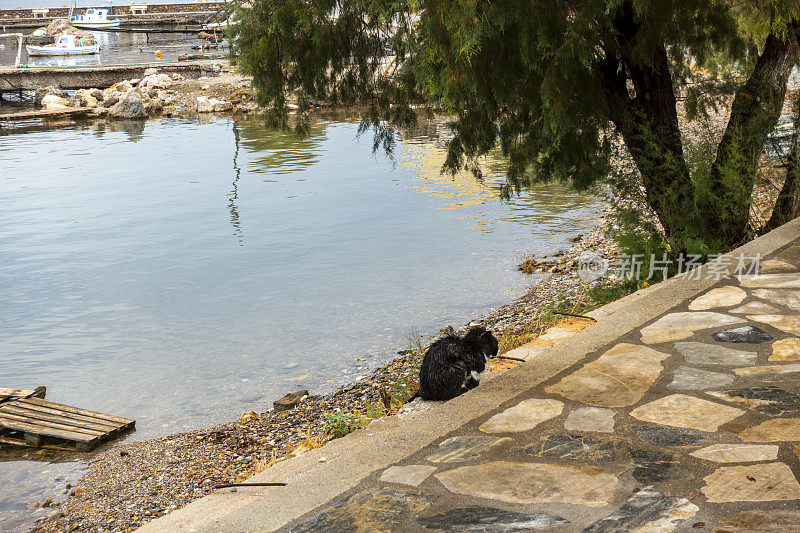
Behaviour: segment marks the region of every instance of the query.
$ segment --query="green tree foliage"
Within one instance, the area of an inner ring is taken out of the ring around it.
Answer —
[[[768,133],[780,115],[790,69],[798,57],[798,2],[783,0],[733,2],[717,0],[564,0],[252,0],[237,9],[232,35],[241,68],[253,76],[261,104],[270,109],[270,122],[284,126],[289,122],[289,95],[295,97],[301,115],[315,100],[368,106],[370,122],[377,127],[376,146],[392,142],[382,120],[402,123],[413,120],[412,103],[430,103],[454,117],[446,169],[477,169],[476,159],[499,147],[509,162],[509,187],[519,189],[534,180],[563,179],[581,188],[608,178],[613,134],[620,134],[639,171],[635,186],[657,220],[663,247],[671,251],[715,252],[729,249],[752,235],[748,219],[758,162]],[[728,93],[734,95],[730,121],[709,162],[695,173],[688,159],[678,120],[677,98],[685,98],[689,116],[701,115]],[[693,67],[716,68],[705,84],[693,82]]]

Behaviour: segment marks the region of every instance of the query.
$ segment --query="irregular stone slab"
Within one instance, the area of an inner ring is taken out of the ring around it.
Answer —
[[[618,480],[614,475],[602,469],[591,466],[571,466],[530,463],[496,461],[473,466],[464,466],[434,475],[449,490],[456,493],[520,504],[545,503],[563,503],[597,507],[605,506],[613,497]]]
[[[731,310],[728,312],[740,314],[768,314],[778,312],[778,308],[763,302],[753,301],[755,302],[750,302]]]
[[[407,485],[416,487],[420,485],[426,478],[436,470],[437,467],[425,465],[407,465],[405,466],[393,466],[385,470],[380,477],[381,481],[386,482]]]
[[[685,359],[690,364],[731,366],[752,364],[756,362],[757,357],[756,353],[738,349],[734,349],[708,343],[684,341],[686,342],[675,342],[675,348]]]
[[[754,510],[745,511],[719,519],[712,533],[766,533],[770,532],[781,533],[800,531],[800,512],[796,511],[778,510],[773,509],[768,511]]]
[[[743,343],[758,344],[773,340],[773,337],[757,327],[748,325],[742,327],[734,328],[713,334],[712,338],[719,342]]]
[[[764,464],[722,467],[710,475],[704,478],[705,484],[701,489],[711,503],[731,502],[789,500],[800,499],[800,485],[791,470],[786,464],[778,462]]]
[[[732,403],[737,403],[767,415],[774,416],[800,411],[800,395],[772,386],[765,386],[761,387],[751,387],[739,389],[732,389],[710,392],[706,394]]]
[[[800,360],[800,338],[789,338],[777,341],[772,346],[773,354],[769,357],[769,361],[795,361]]]
[[[689,477],[687,472],[674,457],[674,453],[643,449],[628,449],[629,453],[633,461],[633,466],[632,477],[641,483],[653,483],[673,479]]]
[[[800,317],[784,315],[747,315],[747,318],[754,321],[764,323],[787,333],[794,335],[800,335]]]
[[[290,530],[294,533],[309,533],[349,531],[353,532],[358,531],[390,532],[397,524],[409,516],[420,512],[427,508],[434,498],[430,495],[381,488],[377,490],[369,489],[356,494],[345,501],[314,516]]]
[[[718,307],[727,307],[740,304],[747,297],[747,293],[741,288],[734,286],[728,286],[713,289],[707,293],[697,298],[689,304],[688,308],[693,311],[706,310]]]
[[[689,454],[700,459],[721,463],[729,463],[750,462],[774,460],[777,459],[779,448],[777,445],[758,445],[736,444],[715,444],[696,450]]]
[[[612,462],[614,458],[614,448],[613,443],[607,440],[589,436],[577,436],[562,434],[564,435],[549,435],[539,442],[523,449],[525,453],[540,457],[552,457],[564,459],[575,459],[584,462]]]
[[[598,359],[585,365],[556,384],[545,389],[548,393],[556,394],[581,403],[599,407],[620,407],[634,404],[639,401],[664,368],[660,363],[670,355],[643,346],[621,343],[606,352]]]
[[[788,365],[769,365],[740,368],[734,369],[734,373],[743,377],[749,377],[772,374],[773,375],[778,375],[791,374],[800,372],[800,364],[790,364]]]
[[[666,427],[652,426],[635,426],[631,429],[640,439],[649,444],[657,446],[691,446],[703,443],[707,441],[706,437],[700,433],[692,430]]]
[[[556,515],[540,514],[522,514],[489,507],[467,507],[453,509],[444,513],[424,518],[417,519],[419,523],[427,529],[434,531],[464,533],[472,532],[499,533],[514,533],[535,530],[547,529],[563,525],[570,524],[568,520]]]
[[[752,292],[757,297],[769,301],[769,302],[799,310],[800,310],[800,290],[763,289],[759,289]],[[766,313],[757,313],[761,315]]]
[[[439,451],[427,458],[428,461],[436,463],[447,463],[467,461],[482,454],[487,451],[498,446],[506,441],[510,440],[508,437],[500,438],[477,435],[475,436],[458,436],[449,438],[440,443],[439,447]]]
[[[584,529],[582,533],[611,533],[636,531],[642,533],[668,533],[673,531],[680,525],[692,517],[698,512],[699,508],[685,498],[670,498],[648,487],[635,493],[633,497],[611,515],[596,522]]]
[[[614,429],[614,418],[617,412],[615,410],[593,407],[584,407],[575,409],[569,413],[564,424],[565,429],[572,431],[612,433]]]
[[[560,415],[563,410],[564,404],[560,401],[549,399],[528,399],[521,402],[515,406],[493,416],[478,428],[482,431],[488,433],[520,432],[532,429],[542,422]]]
[[[650,344],[681,340],[691,337],[695,331],[712,328],[744,323],[744,319],[720,313],[703,311],[705,312],[681,312],[669,314],[640,330],[643,343]]]
[[[742,287],[755,288],[800,288],[800,275],[796,273],[781,273],[777,274],[765,274],[737,276]]]
[[[673,376],[673,381],[667,387],[671,389],[690,390],[704,390],[722,387],[729,385],[733,382],[734,376],[728,374],[713,372],[686,366],[681,366],[676,369]]]
[[[739,439],[745,442],[770,442],[793,441],[800,441],[800,418],[778,418],[765,421],[754,427],[748,428],[738,433]]]
[[[792,273],[797,272],[797,267],[796,267],[790,263],[776,259],[771,259],[766,261],[762,261],[759,266],[759,274],[788,273]]]
[[[671,426],[694,429],[710,432],[714,432],[722,425],[744,414],[744,410],[681,394],[673,394],[643,405],[631,411],[630,415],[642,421]]]

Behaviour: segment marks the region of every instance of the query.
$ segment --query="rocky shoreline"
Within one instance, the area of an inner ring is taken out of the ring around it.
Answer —
[[[66,501],[52,503],[33,531],[40,532],[88,531],[93,532],[130,531],[213,491],[215,485],[240,481],[280,460],[321,445],[331,437],[331,414],[344,413],[368,417],[371,408],[393,402],[390,397],[409,398],[418,372],[421,350],[420,345],[401,351],[403,355],[377,368],[367,377],[322,396],[308,395],[290,410],[245,413],[239,420],[217,426],[144,441],[113,446],[99,453],[91,462],[86,474],[70,491]],[[546,274],[521,298],[469,323],[484,325],[501,335],[525,328],[542,308],[564,298],[577,300],[588,287],[575,276],[574,268],[581,253],[589,249],[612,260],[617,248],[605,235],[605,221],[601,220],[599,225],[554,259],[561,267],[558,273]],[[518,363],[494,359],[489,372],[502,372]]]
[[[34,107],[46,110],[66,110],[78,108],[88,108],[92,116],[113,119],[142,119],[161,116],[171,117],[202,113],[230,113],[249,114],[254,112],[256,108],[250,79],[239,74],[224,60],[210,62],[207,69],[209,75],[194,79],[187,79],[176,73],[167,73],[156,67],[146,69],[143,77],[121,81],[104,90],[93,88],[68,92],[55,87],[48,87],[37,90],[34,99]]]

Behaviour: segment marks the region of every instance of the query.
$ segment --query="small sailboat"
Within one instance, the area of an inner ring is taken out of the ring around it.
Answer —
[[[110,9],[87,8],[84,14],[70,17],[70,23],[77,28],[98,30],[119,28],[120,24],[119,20],[109,18],[110,13]]]
[[[86,46],[82,45],[82,39],[78,39],[77,44],[75,35],[63,34],[56,40],[55,45],[39,46],[26,45],[26,49],[29,56],[65,56],[98,54],[100,45],[96,44]]]

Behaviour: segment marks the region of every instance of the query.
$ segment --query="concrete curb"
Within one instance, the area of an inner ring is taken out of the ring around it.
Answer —
[[[234,493],[222,492],[209,495],[140,528],[140,532],[186,531],[199,532],[274,531],[323,505],[335,497],[356,486],[369,475],[399,461],[471,421],[506,403],[510,403],[532,387],[580,362],[593,352],[638,328],[663,313],[708,289],[719,281],[701,275],[699,280],[676,277],[613,302],[594,312],[599,321],[545,351],[532,362],[524,364],[449,402],[434,405],[428,409],[377,420],[365,428],[287,461],[282,462],[251,478],[253,482],[285,482],[288,486],[275,488],[246,488]],[[733,257],[771,254],[796,239],[800,233],[799,218],[703,267],[701,273],[725,264]],[[732,259],[730,267],[722,269],[731,273],[737,262]]]

